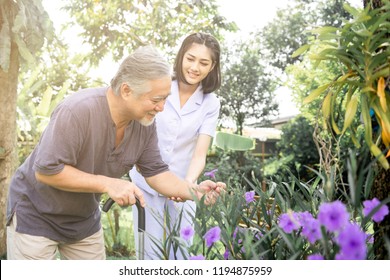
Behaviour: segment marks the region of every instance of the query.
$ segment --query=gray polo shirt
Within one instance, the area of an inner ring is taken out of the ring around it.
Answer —
[[[144,177],[150,177],[168,170],[168,166],[162,161],[158,148],[155,124],[146,127],[135,121],[131,122],[126,128],[123,140],[119,146],[115,148],[116,127],[111,117],[106,96],[107,87],[83,90],[68,97],[54,110],[49,123],[33,152],[17,170],[11,181],[7,209],[7,223],[11,220],[13,214],[17,213],[17,232],[42,236],[58,241],[69,242],[80,240],[97,232],[100,228],[100,211],[99,204],[101,194],[66,192],[38,182],[35,177],[35,171],[47,175],[57,174],[63,170],[65,164],[70,165],[84,172],[118,178],[124,176],[136,163]]]

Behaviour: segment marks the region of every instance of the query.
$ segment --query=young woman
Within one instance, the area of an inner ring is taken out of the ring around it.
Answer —
[[[171,88],[171,95],[167,98],[163,112],[159,113],[156,117],[156,123],[160,152],[163,160],[168,164],[171,171],[180,177],[191,182],[195,182],[204,169],[206,162],[206,155],[216,129],[217,121],[219,116],[220,102],[213,92],[221,86],[220,59],[220,47],[218,42],[213,36],[203,33],[194,33],[184,39],[175,60],[174,67],[174,76]],[[141,174],[134,167],[130,173],[131,180],[144,191],[144,197],[147,205],[146,210],[145,259],[161,259],[161,250],[155,245],[160,243],[168,235],[175,224],[178,229],[191,225],[195,212],[195,205],[194,201],[180,202],[175,202],[164,197],[148,186]],[[134,227],[136,243],[138,246],[138,238],[137,223],[138,215],[136,207],[133,207]],[[184,257],[179,250],[171,250],[169,259],[183,259]]]

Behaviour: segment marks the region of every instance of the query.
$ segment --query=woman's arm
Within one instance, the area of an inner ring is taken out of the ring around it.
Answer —
[[[200,134],[197,141],[195,149],[192,156],[191,161],[186,174],[185,179],[190,182],[195,183],[200,175],[204,169],[206,164],[206,158],[209,147],[212,139],[211,136],[204,134]]]
[[[168,197],[172,197],[179,198],[183,201],[186,200],[194,200],[195,198],[200,199],[203,195],[207,195],[206,203],[214,203],[216,198],[226,187],[225,183],[217,182],[217,183],[210,180],[206,180],[197,185],[180,178],[170,171],[167,171],[151,177],[145,178],[148,184],[154,189],[158,192]]]

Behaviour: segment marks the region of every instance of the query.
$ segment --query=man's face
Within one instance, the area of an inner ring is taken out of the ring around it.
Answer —
[[[167,77],[160,79],[150,81],[150,91],[143,94],[133,96],[131,104],[134,116],[134,119],[141,123],[142,125],[147,126],[152,124],[157,113],[163,111],[165,103],[167,98],[170,94],[171,88],[171,77],[167,76]]]

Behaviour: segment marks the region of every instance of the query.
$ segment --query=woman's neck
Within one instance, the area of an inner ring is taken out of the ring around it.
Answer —
[[[188,100],[193,94],[196,90],[199,85],[199,84],[190,85],[182,82],[179,82],[178,85],[180,101],[180,107],[182,108]]]
[[[182,82],[178,82],[179,93],[182,94],[187,95],[191,95],[195,92],[199,85],[199,83],[195,84],[187,84]]]

